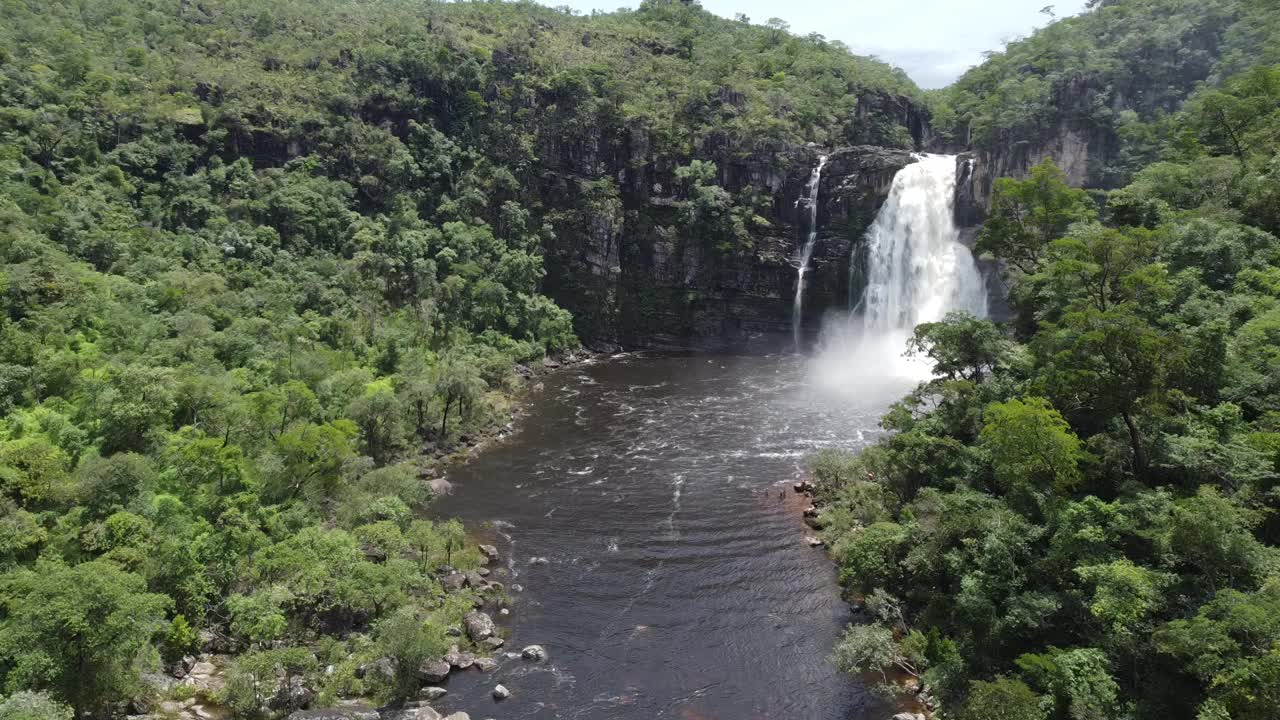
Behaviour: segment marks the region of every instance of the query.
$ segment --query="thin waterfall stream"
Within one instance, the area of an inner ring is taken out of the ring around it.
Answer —
[[[805,279],[817,240],[818,222],[818,202],[822,171],[829,157],[824,155],[819,157],[819,162],[812,171],[808,185],[808,196],[806,200],[808,213],[808,233],[806,241],[802,245],[796,266],[798,274],[792,316],[793,343],[797,353],[801,350],[801,333]]]

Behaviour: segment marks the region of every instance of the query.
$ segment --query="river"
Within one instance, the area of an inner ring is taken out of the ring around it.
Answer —
[[[510,574],[497,579],[524,587],[512,595],[508,650],[539,643],[550,653],[543,664],[503,658],[497,671],[453,673],[442,708],[468,711],[473,718],[571,718],[583,720],[775,720],[858,720],[889,715],[857,680],[834,670],[827,658],[851,614],[840,597],[833,566],[821,549],[808,547],[797,495],[789,487],[803,472],[805,457],[823,447],[859,448],[875,439],[879,415],[912,385],[902,378],[864,382],[854,387],[821,379],[874,374],[849,355],[824,368],[795,355],[632,355],[580,364],[549,376],[526,398],[526,414],[513,434],[448,473],[454,492],[436,502],[435,512],[460,518],[486,539],[495,538]],[[497,703],[488,696],[496,682],[508,686],[513,697]]]

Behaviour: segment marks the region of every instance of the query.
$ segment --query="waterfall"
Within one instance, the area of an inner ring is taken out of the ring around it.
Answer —
[[[807,207],[809,218],[809,225],[807,238],[801,249],[796,266],[798,274],[792,314],[793,338],[796,351],[801,351],[801,329],[805,278],[817,240],[818,222],[818,202],[821,174],[828,158],[824,155],[819,157],[819,162],[812,171],[808,185]]]
[[[961,242],[954,216],[956,180],[956,160],[955,156],[921,155],[918,160],[899,171],[894,179],[890,194],[866,236],[866,287],[855,311],[860,312],[864,331],[871,333],[911,332],[917,324],[939,320],[950,310],[964,310],[983,318],[987,312],[987,297],[985,284],[971,253]]]
[[[938,320],[951,310],[964,310],[983,318],[987,313],[986,286],[971,253],[961,241],[954,216],[957,177],[955,156],[918,155],[917,161],[897,172],[888,197],[862,243],[855,244],[850,271],[852,309],[845,321],[829,323],[824,329],[820,350],[810,361],[810,375],[821,390],[859,397],[891,387],[902,389],[932,376],[932,364],[920,357],[904,357],[907,342],[917,324]]]

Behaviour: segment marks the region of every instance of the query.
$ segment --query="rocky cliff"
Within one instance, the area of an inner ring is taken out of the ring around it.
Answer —
[[[580,227],[580,234],[564,233],[548,257],[550,293],[578,316],[580,330],[590,343],[659,348],[774,347],[790,341],[792,304],[797,280],[795,258],[809,231],[808,214],[802,201],[810,175],[821,154],[830,156],[819,188],[818,239],[807,281],[804,329],[815,334],[827,308],[847,308],[850,255],[889,192],[895,172],[914,160],[909,150],[866,145],[828,149],[810,145],[718,164],[720,186],[733,195],[752,192],[766,195],[770,210],[765,222],[752,227],[750,247],[730,254],[689,240],[680,233],[682,201],[676,196],[672,163],[648,155],[644,134],[635,131],[625,140],[624,160],[616,174],[620,197],[600,202],[581,197],[576,204],[597,209]]]

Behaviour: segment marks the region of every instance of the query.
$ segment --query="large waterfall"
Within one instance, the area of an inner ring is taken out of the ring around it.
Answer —
[[[954,156],[922,155],[918,161],[903,168],[895,177],[890,194],[866,236],[866,287],[858,307],[863,326],[868,333],[910,332],[917,324],[939,320],[950,310],[964,310],[980,317],[986,316],[987,300],[985,284],[971,253],[960,241],[960,234],[954,219],[956,160]]]
[[[819,157],[819,162],[812,171],[808,186],[807,206],[809,223],[807,239],[801,248],[796,264],[798,275],[793,307],[792,320],[793,338],[796,351],[800,352],[802,343],[801,330],[805,279],[817,240],[818,220],[818,201],[822,170],[828,159],[825,155]]]
[[[907,342],[917,324],[938,320],[951,310],[964,310],[983,318],[988,311],[985,283],[970,251],[962,244],[954,215],[957,164],[954,156],[922,155],[896,174],[889,195],[863,241],[855,247],[849,272],[853,307],[846,320],[829,321],[824,329],[820,351],[809,365],[814,379],[829,390],[862,396],[889,387],[905,389],[906,384],[930,377],[931,366],[921,358],[903,357]]]

